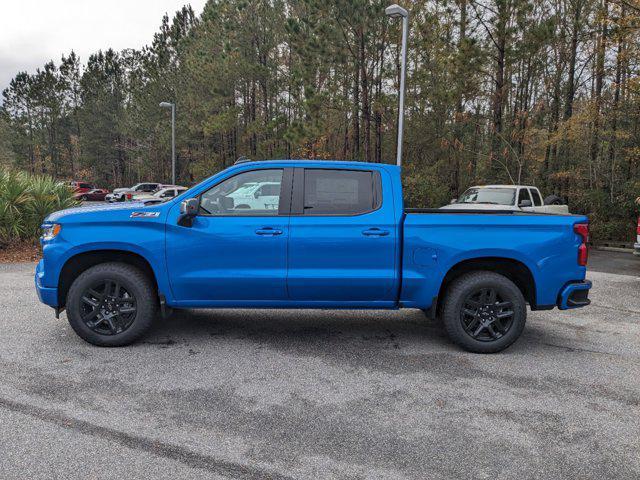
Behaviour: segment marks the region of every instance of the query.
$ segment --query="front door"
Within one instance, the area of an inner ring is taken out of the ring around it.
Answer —
[[[295,172],[290,226],[288,284],[289,296],[294,301],[322,302],[345,306],[375,302],[394,301],[397,291],[397,229],[390,180],[384,171],[370,170],[311,168],[297,168]],[[383,191],[386,196],[382,202]]]
[[[167,223],[167,262],[172,291],[177,301],[195,305],[235,305],[286,300],[287,245],[289,233],[288,201],[283,201],[290,195],[291,183],[291,170],[279,169],[263,169],[243,172],[224,180],[203,193],[200,197],[200,210],[191,227],[178,226],[175,211],[179,205],[173,207]],[[265,184],[275,186],[268,202],[263,201],[259,195],[250,197],[253,201],[244,201],[243,193]],[[287,195],[281,194],[286,189]]]

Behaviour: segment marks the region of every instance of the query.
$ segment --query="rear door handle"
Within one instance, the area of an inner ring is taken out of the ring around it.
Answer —
[[[275,236],[283,234],[282,230],[273,228],[274,227],[264,227],[259,229],[258,229],[254,232],[258,235],[265,236]]]
[[[362,234],[366,236],[385,236],[389,235],[389,231],[374,227],[363,231]]]

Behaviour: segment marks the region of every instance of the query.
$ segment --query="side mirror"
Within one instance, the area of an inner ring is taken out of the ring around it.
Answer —
[[[454,204],[458,202],[456,201],[459,199],[455,198],[451,200],[450,203],[450,204]]]
[[[199,199],[195,198],[191,198],[182,201],[180,207],[180,213],[183,215],[196,216],[199,208]]]
[[[256,191],[254,194],[254,198],[257,199],[261,196],[260,195],[259,191]]]
[[[521,208],[523,208],[532,207],[532,203],[531,200],[522,200],[519,204],[518,206]]]
[[[197,215],[199,208],[199,198],[191,198],[182,201],[180,205],[180,216],[178,219],[178,225],[186,227],[191,227],[193,222],[193,218]]]

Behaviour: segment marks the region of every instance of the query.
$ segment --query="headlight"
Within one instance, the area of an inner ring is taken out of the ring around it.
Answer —
[[[59,224],[47,224],[42,226],[43,233],[42,235],[42,239],[46,241],[47,241],[51,240],[57,236],[61,229],[61,225]]]

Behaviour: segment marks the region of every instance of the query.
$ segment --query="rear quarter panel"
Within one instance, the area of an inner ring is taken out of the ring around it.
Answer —
[[[536,287],[536,305],[555,305],[559,291],[567,282],[584,279],[587,268],[577,265],[577,250],[581,240],[573,231],[573,224],[588,221],[586,217],[570,216],[511,214],[410,214],[405,216],[401,302],[405,307],[428,308],[438,294],[440,286],[447,272],[457,264],[466,260],[489,257],[498,257],[520,261],[531,271]]]

